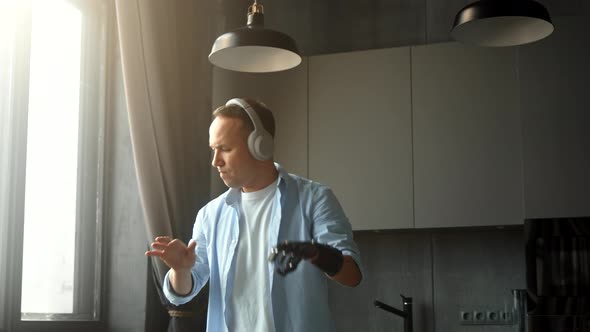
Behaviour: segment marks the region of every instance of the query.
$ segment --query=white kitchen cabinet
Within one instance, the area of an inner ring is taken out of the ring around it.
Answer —
[[[558,29],[547,39],[520,48],[519,61],[522,97],[525,191],[525,214],[527,218],[540,218],[590,216],[590,96],[589,92],[590,70],[590,48],[587,34],[581,31],[590,31],[590,23],[581,17],[556,18],[555,24]]]
[[[424,46],[412,47],[412,84],[415,228],[523,224],[523,200],[522,138],[521,134],[516,52],[514,48],[480,48],[463,46],[456,43],[447,43]]]
[[[413,226],[411,128],[410,57],[410,48],[385,49],[308,57],[309,65],[309,175],[311,179],[325,184],[332,188],[348,216],[354,230],[408,228]]]
[[[273,113],[275,120],[276,133],[274,141],[274,159],[284,167],[286,171],[297,174],[304,177],[308,176],[307,160],[307,63],[305,57],[302,63],[296,68],[282,72],[258,74],[234,72],[214,67],[213,74],[213,95],[212,102],[214,108],[222,105],[229,99],[239,97],[248,97],[260,100],[266,104]],[[211,182],[212,198],[216,196],[227,189],[215,171]]]

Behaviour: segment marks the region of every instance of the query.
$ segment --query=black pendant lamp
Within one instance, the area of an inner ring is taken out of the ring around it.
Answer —
[[[255,0],[253,5],[248,8],[247,26],[238,29],[224,34],[217,38],[212,47],[209,59],[213,65],[226,69],[242,72],[261,73],[281,71],[293,68],[302,62],[294,40],[284,33],[264,28],[264,21],[263,6],[258,4]]]
[[[542,4],[532,0],[481,0],[470,4],[459,11],[455,18],[451,34],[454,39],[462,43],[493,47],[512,46],[530,43],[545,38],[553,32],[554,28],[547,10]]]

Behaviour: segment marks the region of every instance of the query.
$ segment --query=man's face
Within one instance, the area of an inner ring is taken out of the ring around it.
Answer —
[[[247,188],[255,181],[256,167],[256,160],[251,155],[248,149],[247,142],[248,133],[240,119],[221,116],[217,116],[210,125],[209,134],[209,143],[213,153],[212,166],[217,169],[223,182],[229,187],[234,188]]]

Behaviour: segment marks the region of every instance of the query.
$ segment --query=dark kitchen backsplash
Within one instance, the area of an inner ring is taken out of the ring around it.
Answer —
[[[460,320],[460,311],[501,312],[511,312],[513,307],[512,289],[526,288],[524,231],[522,225],[503,228],[466,228],[423,230],[407,230],[375,232],[371,231],[355,232],[355,239],[360,247],[365,273],[362,285],[352,289],[330,283],[330,301],[337,331],[403,331],[403,319],[390,313],[374,307],[373,302],[378,300],[401,310],[402,306],[401,294],[413,298],[413,312],[414,332],[455,331],[501,332],[515,330],[515,325],[463,325]]]

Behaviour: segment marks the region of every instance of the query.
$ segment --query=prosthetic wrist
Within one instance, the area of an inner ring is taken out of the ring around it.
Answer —
[[[321,270],[326,273],[330,276],[334,276],[339,272],[342,267],[343,263],[343,256],[341,252],[337,249],[323,244],[319,244],[315,243],[317,244],[312,244],[317,248],[318,255],[309,261],[316,266]]]
[[[343,255],[338,249],[322,244],[317,243],[313,241],[309,242],[292,242],[286,241],[273,248],[269,257],[269,261],[273,262],[276,266],[276,270],[279,274],[284,275],[294,270],[302,259],[308,260],[321,270],[331,276],[333,276],[339,272],[343,264]]]

